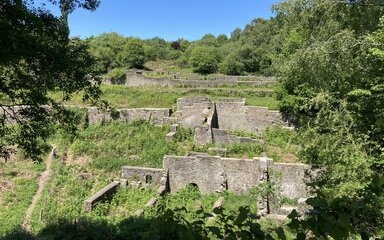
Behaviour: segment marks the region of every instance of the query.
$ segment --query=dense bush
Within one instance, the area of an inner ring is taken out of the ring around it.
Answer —
[[[218,51],[215,47],[202,46],[198,46],[193,49],[190,57],[189,62],[194,69],[195,72],[206,74],[216,72],[220,59],[220,57]]]
[[[219,64],[219,69],[221,73],[228,75],[240,75],[243,73],[244,69],[244,64],[240,61],[239,60],[235,54],[229,54],[223,62]]]
[[[138,39],[131,38],[126,41],[126,42],[122,50],[118,55],[118,61],[120,65],[121,66],[125,66],[129,68],[142,68],[146,60],[145,54],[144,47],[143,43]]]

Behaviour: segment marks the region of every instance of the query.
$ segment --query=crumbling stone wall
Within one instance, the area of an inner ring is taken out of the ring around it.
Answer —
[[[288,126],[288,124],[284,121],[282,116],[279,111],[274,111],[269,109],[265,107],[249,106],[245,106],[245,101],[239,102],[225,102],[221,101],[216,103],[218,118],[220,129],[233,130],[241,130],[253,132],[259,132],[265,129],[266,127],[274,125]]]
[[[118,109],[117,112],[111,114],[111,113],[100,110],[96,108],[87,108],[88,114],[88,119],[90,124],[100,123],[103,120],[115,120],[130,123],[137,120],[143,120],[148,121],[155,124],[163,124],[165,120],[171,116],[171,109],[159,108],[161,109],[150,108],[146,108],[124,109]]]
[[[118,186],[119,186],[119,182],[117,181],[113,181],[113,182],[107,185],[107,186],[100,190],[94,195],[86,200],[85,199],[84,206],[86,210],[87,211],[91,211],[93,210],[93,206],[98,202],[104,201],[105,200],[110,199],[115,192]]]
[[[279,195],[288,199],[295,200],[308,197],[308,190],[305,182],[307,169],[311,169],[309,165],[293,163],[274,163],[273,160],[265,157],[260,157],[249,159],[222,158],[217,156],[201,155],[195,156],[165,156],[163,162],[164,169],[169,172],[169,183],[171,191],[177,191],[187,185],[192,183],[197,185],[202,193],[212,193],[218,191],[224,180],[227,185],[227,190],[237,193],[245,193],[249,191],[259,183],[268,179],[275,186],[278,191]]]
[[[210,99],[206,97],[195,97],[191,98],[181,98],[177,100],[177,111],[174,115],[181,126],[191,128],[201,127],[204,126],[211,125],[212,119],[215,109],[214,103],[210,101]]]
[[[124,179],[140,181],[143,185],[159,185],[164,172],[163,169],[150,168],[140,167],[136,167],[126,166],[122,168],[122,178]]]
[[[237,193],[243,193],[248,191],[258,183],[259,173],[259,163],[258,159],[239,159],[223,158],[215,156],[203,156],[185,157],[165,156],[163,163],[164,167],[169,173],[169,182],[171,191],[177,191],[189,184],[196,184],[202,193],[212,193],[218,191],[223,183],[225,180],[229,191]]]
[[[297,199],[303,198],[307,198],[309,192],[305,183],[306,176],[306,172],[310,169],[310,165],[303,164],[297,163],[277,163],[271,162],[268,166],[268,173],[270,180],[276,187],[282,196],[292,200]]]
[[[143,76],[144,71],[130,71],[126,73],[126,79],[115,82],[113,82],[109,79],[103,79],[103,84],[122,84],[133,87],[150,86],[198,86],[202,87],[225,86],[234,86],[238,85],[253,86],[264,86],[275,82],[275,78],[265,78],[261,79],[260,77],[246,76],[241,77],[235,76],[220,76],[210,80],[200,80],[196,77],[192,76],[188,76],[188,79],[181,79],[180,80],[181,76],[175,76],[175,78],[171,79],[167,77],[159,78],[152,78]]]
[[[154,124],[160,124],[167,123],[172,113],[172,110],[168,108],[143,108],[123,109],[119,109],[115,112],[111,113],[94,107],[90,107],[88,108],[82,108],[87,111],[87,115],[89,123],[92,124],[98,123],[104,120],[115,120],[130,123],[137,120],[143,120],[148,121]],[[15,123],[15,116],[18,116],[21,111],[27,108],[26,106],[11,106],[6,108],[6,111],[0,108],[0,117],[5,115],[7,123]],[[50,107],[45,105],[44,109],[45,108],[49,111]],[[75,108],[75,106],[69,105],[65,107]]]
[[[177,105],[177,111],[174,115],[183,126],[192,128],[212,126],[213,128],[217,128],[223,130],[242,130],[252,132],[259,132],[265,129],[266,127],[274,125],[288,126],[289,125],[283,118],[280,112],[271,110],[265,107],[247,106],[245,104],[245,99],[238,99],[234,98],[228,99],[223,99],[217,102],[212,102],[208,97],[202,97],[198,98],[183,98],[178,100]]]

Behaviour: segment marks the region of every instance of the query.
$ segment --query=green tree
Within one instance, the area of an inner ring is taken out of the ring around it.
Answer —
[[[78,39],[68,40],[67,32],[62,29],[60,20],[56,18],[44,9],[35,10],[29,2],[21,1],[6,0],[0,2],[0,27],[1,31],[0,40],[1,47],[0,74],[0,151],[1,157],[8,157],[14,146],[22,149],[35,160],[39,160],[38,156],[41,152],[40,143],[45,140],[57,125],[69,130],[73,130],[73,115],[64,108],[60,103],[55,101],[49,96],[49,92],[61,92],[64,100],[69,99],[73,94],[84,90],[83,99],[96,103],[101,93],[96,79],[91,76],[93,60],[88,54],[86,45]],[[19,111],[15,111],[14,105],[21,106]]]
[[[220,59],[220,57],[218,51],[215,47],[202,46],[198,46],[192,49],[189,61],[190,65],[193,67],[195,72],[206,74],[216,72]]]
[[[128,39],[122,51],[118,56],[120,65],[125,66],[129,68],[142,68],[144,63],[145,63],[146,59],[143,42],[138,39],[132,38]]]
[[[241,34],[242,30],[240,28],[236,28],[231,34],[230,38],[232,41],[236,41],[240,39]]]
[[[300,220],[293,212],[290,226],[298,231],[298,238],[303,238],[309,230],[317,237],[331,237],[335,239],[348,239],[359,235],[361,239],[383,238],[382,226],[384,222],[383,203],[384,178],[383,173],[384,160],[382,154],[384,143],[382,138],[383,126],[383,90],[384,62],[380,55],[382,47],[382,27],[379,23],[379,17],[384,13],[384,9],[374,1],[290,0],[275,6],[279,38],[282,48],[275,63],[282,88],[278,95],[281,102],[281,110],[299,122],[302,141],[301,159],[309,163],[319,166],[310,183],[313,191],[313,197],[307,201],[317,211],[316,215]]]
[[[112,69],[118,67],[122,67],[118,60],[118,56],[123,50],[125,43],[126,45],[126,40],[121,34],[113,33],[104,33],[96,37],[92,37],[87,40],[89,47],[89,51],[91,55],[95,58],[96,62],[96,68],[99,73],[106,73]]]
[[[232,53],[233,54],[228,55],[223,62],[219,64],[219,69],[221,73],[228,75],[240,75],[243,73],[244,69],[244,65],[238,58],[236,54]]]
[[[206,46],[217,47],[218,47],[219,44],[216,38],[213,34],[205,34],[201,39],[196,42],[200,45]]]
[[[220,46],[221,46],[228,42],[229,39],[228,39],[227,35],[223,34],[221,34],[217,37],[217,41]]]
[[[61,20],[64,26],[68,32],[69,34],[68,21],[68,15],[72,13],[76,8],[82,8],[87,10],[94,11],[97,9],[100,4],[100,0],[48,0],[54,4],[59,6],[61,11]]]
[[[145,40],[144,43],[145,54],[148,60],[154,60],[152,61],[163,59],[167,59],[170,49],[169,45],[165,40],[158,37],[153,38],[148,40]]]

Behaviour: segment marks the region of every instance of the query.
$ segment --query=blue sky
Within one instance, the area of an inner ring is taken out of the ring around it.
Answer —
[[[273,3],[279,2],[279,0],[180,0],[182,1],[170,0],[101,0],[101,6],[94,12],[77,9],[69,16],[70,35],[85,38],[92,35],[96,36],[104,32],[116,32],[126,36],[132,36],[144,39],[158,36],[167,40],[175,40],[179,38],[184,38],[190,40],[195,40],[200,38],[207,33],[211,33],[215,35],[224,34],[228,35],[237,27],[242,28],[253,19],[258,17],[267,18],[272,17],[271,7]],[[47,3],[46,7],[56,14],[59,14],[59,9]],[[35,4],[39,4],[48,1],[40,0],[35,0]]]

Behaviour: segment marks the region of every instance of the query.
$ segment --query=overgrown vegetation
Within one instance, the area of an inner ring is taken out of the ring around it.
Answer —
[[[79,39],[69,39],[66,18],[59,19],[44,9],[35,9],[30,1],[20,1],[6,0],[0,3],[0,23],[1,33],[0,42],[2,46],[0,64],[0,90],[1,100],[6,98],[7,102],[0,101],[0,157],[8,158],[12,151],[12,146],[16,145],[24,150],[34,161],[42,161],[39,157],[42,151],[39,147],[39,141],[45,141],[52,132],[53,128],[60,126],[61,127],[71,124],[71,118],[65,108],[56,101],[48,96],[48,92],[61,92],[61,100],[69,99],[71,95],[83,90],[82,95],[83,99],[95,104],[97,103],[100,95],[99,82],[97,78],[91,79],[93,71],[93,58],[87,53],[87,45]],[[68,2],[67,8],[63,13],[69,14],[77,5]],[[13,109],[14,105],[24,106],[18,110]]]
[[[192,132],[187,130],[180,130],[186,133],[180,135],[180,141],[165,141],[165,135],[169,130],[169,126],[154,126],[146,122],[138,122],[129,124],[114,122],[99,126],[91,126],[78,134],[71,145],[69,149],[73,154],[73,158],[76,159],[79,157],[89,157],[93,159],[89,164],[89,168],[100,169],[108,172],[115,171],[120,171],[122,166],[127,165],[133,166],[154,167],[162,167],[162,160],[164,155],[184,155],[188,149],[193,143],[193,139]]]
[[[9,1],[1,2],[0,12],[2,55],[0,60],[1,82],[0,106],[19,104],[32,106],[20,117],[31,121],[18,122],[19,127],[7,125],[3,114],[0,119],[0,155],[5,156],[16,143],[37,159],[40,149],[38,143],[48,138],[56,121],[74,134],[76,116],[60,108],[56,103],[63,100],[69,103],[79,105],[81,98],[73,94],[85,89],[85,99],[97,100],[100,95],[99,89],[83,77],[88,73],[109,74],[118,81],[127,68],[136,67],[142,68],[146,61],[152,61],[149,65],[158,68],[165,67],[153,62],[159,59],[175,65],[170,68],[185,72],[277,75],[280,83],[277,95],[281,111],[300,127],[298,132],[289,132],[283,129],[269,128],[264,135],[268,155],[282,161],[303,161],[313,165],[316,172],[310,182],[313,197],[306,202],[315,209],[316,214],[301,217],[295,212],[291,213],[288,228],[263,228],[250,207],[229,208],[241,200],[235,198],[227,210],[216,212],[218,221],[210,222],[210,210],[205,208],[213,199],[203,197],[189,188],[179,195],[167,197],[150,216],[142,218],[118,218],[115,213],[121,211],[113,204],[99,205],[94,215],[82,212],[82,202],[90,192],[94,192],[113,178],[123,164],[150,166],[159,166],[163,153],[181,154],[194,148],[188,132],[176,141],[165,142],[166,127],[154,127],[142,122],[122,127],[117,123],[90,127],[69,138],[75,142],[62,141],[76,156],[67,155],[64,162],[54,164],[55,175],[34,215],[34,228],[42,236],[65,238],[177,238],[181,239],[232,238],[359,239],[383,239],[384,213],[384,152],[384,85],[384,8],[381,0],[287,0],[273,6],[275,14],[270,20],[256,19],[242,29],[235,29],[230,37],[207,34],[199,40],[191,42],[181,39],[171,43],[158,38],[143,40],[123,37],[114,33],[108,33],[82,41],[77,39],[69,40],[66,18],[74,8],[64,9],[61,21],[48,12],[31,9],[22,1]],[[246,97],[249,105],[260,104],[273,108],[279,107],[272,98],[261,97],[254,87],[242,92],[242,87],[213,89],[129,88],[106,85],[104,97],[118,107],[170,107],[181,96],[208,95],[214,99],[220,97]],[[29,176],[13,176],[16,171],[9,169],[20,164],[11,162],[1,171],[6,182],[17,186],[14,192],[6,191],[0,195],[5,207],[0,216],[11,220],[4,223],[4,235],[11,231],[10,239],[28,235],[18,231],[16,226],[21,220],[21,213],[36,186],[26,182]],[[152,189],[138,193],[119,192],[115,201],[123,205],[125,196],[141,203],[148,199]],[[262,151],[255,146],[228,146],[231,153],[237,156]],[[28,167],[33,177],[42,169],[24,162],[22,168]],[[55,110],[51,116],[43,107],[46,103]],[[203,209],[190,210],[200,200]],[[124,214],[132,214],[128,203]],[[68,1],[70,7],[81,1]],[[98,1],[93,1],[96,5],[89,6],[91,10],[97,7]],[[24,41],[16,41],[22,35]],[[88,47],[93,59],[86,51]],[[154,147],[161,155],[153,152]]]
[[[36,179],[43,169],[43,165],[37,165],[30,161],[28,163],[24,160],[13,160],[7,163],[0,162],[0,209],[1,207],[0,216],[0,239],[20,228],[20,224],[22,223],[25,213],[29,205],[31,200],[37,189],[37,184]]]

